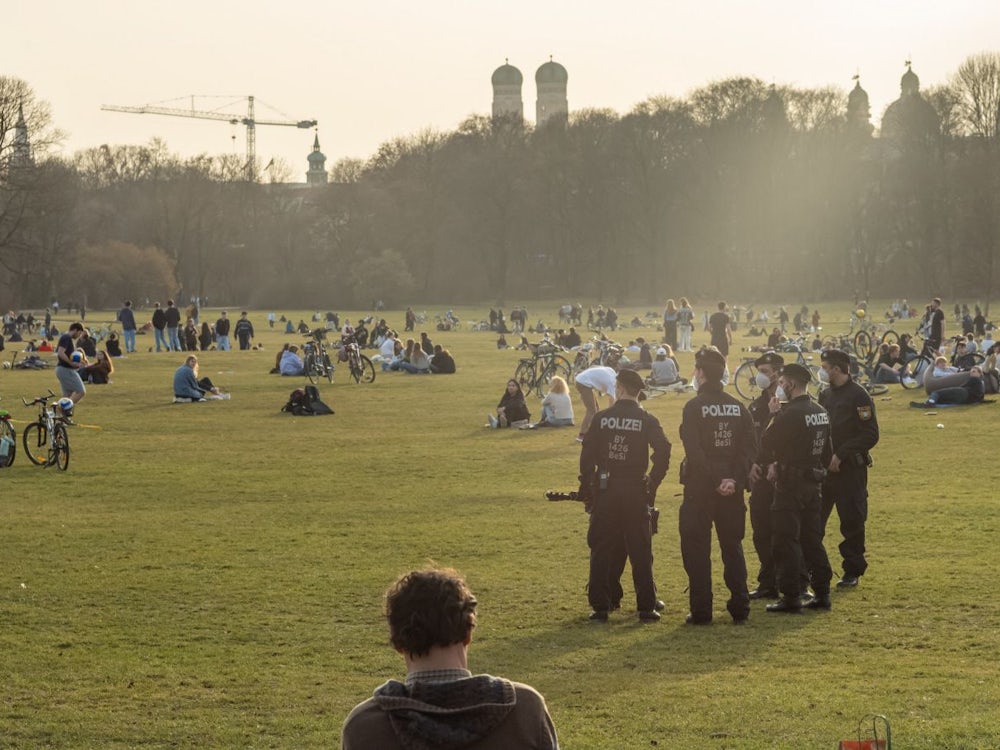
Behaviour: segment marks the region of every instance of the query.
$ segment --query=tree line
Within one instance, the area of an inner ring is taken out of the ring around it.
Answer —
[[[518,119],[470,116],[451,132],[424,131],[385,143],[368,160],[342,160],[333,167],[330,185],[311,188],[288,185],[286,166],[267,184],[248,182],[238,157],[180,158],[157,139],[144,146],[101,146],[62,160],[46,155],[59,136],[45,107],[22,80],[0,77],[0,280],[7,307],[42,307],[52,299],[84,301],[90,307],[116,306],[123,298],[208,297],[212,304],[328,308],[385,304],[499,302],[515,299],[589,300],[659,306],[667,296],[774,301],[876,296],[922,298],[933,295],[989,302],[995,290],[1000,239],[1000,53],[970,56],[948,81],[919,92],[928,110],[903,106],[878,138],[867,121],[867,104],[834,88],[795,88],[740,77],[709,83],[683,98],[651,97],[624,114],[597,109],[574,112],[567,123],[535,128]],[[36,158],[31,169],[12,169],[13,127],[19,106],[23,106]]]

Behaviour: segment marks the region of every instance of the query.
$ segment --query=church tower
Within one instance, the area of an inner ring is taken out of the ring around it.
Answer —
[[[515,117],[523,121],[523,110],[522,89],[523,77],[521,73],[516,67],[509,65],[509,61],[505,60],[505,64],[495,70],[491,78],[493,90],[492,114],[493,118],[502,117]]]
[[[856,82],[855,86],[848,95],[847,114],[847,124],[849,130],[869,135],[874,131],[870,120],[871,116],[869,97],[867,93],[860,85],[860,76],[855,74],[854,78]]]
[[[327,184],[328,180],[328,173],[325,167],[326,156],[321,152],[317,133],[315,137],[312,151],[307,157],[309,168],[306,174],[308,186],[319,186]]]
[[[18,112],[18,118],[15,126],[10,159],[10,166],[13,168],[23,168],[33,166],[33,161],[27,127],[23,113],[23,106],[19,103]]]
[[[538,68],[535,77],[537,90],[536,111],[536,125],[541,126],[551,121],[566,123],[568,119],[568,108],[567,93],[568,73],[562,65],[553,61],[550,56],[550,61],[545,63]]]

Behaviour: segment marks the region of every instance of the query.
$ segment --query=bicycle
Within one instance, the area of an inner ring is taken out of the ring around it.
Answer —
[[[311,383],[315,384],[324,376],[332,385],[334,378],[334,366],[323,342],[328,329],[320,328],[309,332],[312,339],[304,344],[303,353],[304,370]]]
[[[17,438],[16,430],[11,423],[11,417],[10,412],[4,409],[0,409],[0,444],[0,464],[4,467],[10,467],[14,462],[16,456]],[[6,450],[5,454],[1,451]]]
[[[372,383],[375,379],[375,370],[372,361],[366,356],[360,353],[360,349],[356,340],[352,338],[344,343],[344,348],[350,375],[356,383]]]
[[[39,404],[39,411],[37,420],[26,427],[22,436],[22,443],[28,458],[33,464],[47,467],[54,465],[62,471],[68,470],[70,455],[70,445],[66,428],[67,418],[63,415],[56,415],[55,410],[47,404],[56,395],[50,390],[46,396],[39,397],[30,402],[22,398],[22,402],[27,408]]]
[[[737,392],[743,400],[754,401],[760,394],[761,390],[756,381],[757,369],[755,363],[757,357],[743,359],[744,360],[732,375],[732,382]],[[818,373],[819,368],[812,364],[812,355],[805,350],[800,342],[789,342],[775,349],[785,354],[794,353],[796,356],[794,361],[808,369],[812,376],[810,387],[819,382]]]
[[[570,382],[572,370],[569,361],[559,354],[556,346],[546,339],[541,344],[531,345],[532,358],[521,359],[515,371],[514,378],[521,386],[522,390],[529,393],[533,391],[540,397],[544,396],[543,391],[553,377],[558,375]]]

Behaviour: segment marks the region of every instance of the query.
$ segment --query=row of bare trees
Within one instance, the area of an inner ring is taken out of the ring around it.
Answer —
[[[386,143],[367,161],[341,161],[323,189],[246,183],[234,157],[178,159],[158,140],[144,146],[104,146],[78,153],[71,162],[46,157],[57,137],[46,109],[23,82],[0,77],[0,278],[6,306],[41,306],[56,298],[114,307],[121,299],[196,295],[224,305],[335,308],[381,299],[391,305],[549,298],[661,304],[665,296],[724,297],[795,302],[853,295],[925,297],[931,293],[988,302],[995,292],[1000,242],[1000,54],[970,56],[947,83],[923,92],[934,117],[903,119],[893,138],[880,138],[848,111],[846,95],[836,90],[769,86],[756,79],[737,78],[711,83],[682,99],[651,98],[623,116],[608,110],[580,110],[566,126],[533,128],[520,121],[471,116],[451,132],[422,132]],[[30,170],[8,169],[14,119],[20,104],[30,125],[36,165]]]

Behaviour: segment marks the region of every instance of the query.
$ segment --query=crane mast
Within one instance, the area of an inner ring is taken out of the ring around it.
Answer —
[[[167,107],[152,105],[131,106],[113,105],[102,105],[100,110],[138,114],[153,114],[230,122],[231,125],[243,124],[246,129],[246,151],[247,161],[246,166],[248,181],[256,181],[256,126],[261,125],[294,127],[304,129],[315,127],[318,123],[315,119],[291,120],[258,120],[255,115],[255,101],[252,95],[246,97],[247,111],[245,118],[222,112],[196,109],[193,94],[190,108]]]

